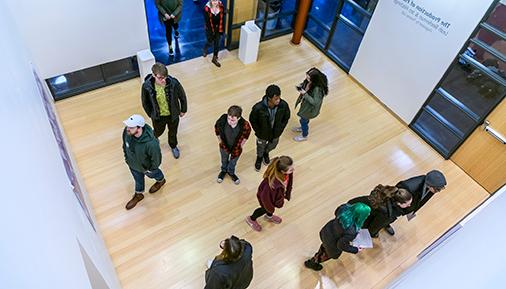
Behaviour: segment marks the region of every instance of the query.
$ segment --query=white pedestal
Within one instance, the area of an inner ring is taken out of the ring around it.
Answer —
[[[149,49],[148,49],[137,52],[137,59],[141,81],[142,82],[143,82],[145,77],[149,74],[151,73],[151,69],[152,67],[155,63],[155,58],[154,56]]]
[[[257,61],[258,52],[261,33],[261,29],[257,26],[253,20],[251,21],[247,21],[241,28],[239,48],[239,58],[244,64],[248,64]]]

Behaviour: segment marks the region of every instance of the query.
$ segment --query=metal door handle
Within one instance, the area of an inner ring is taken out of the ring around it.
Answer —
[[[503,144],[506,144],[506,139],[502,134],[498,132],[490,126],[490,123],[487,119],[483,124],[483,129]]]

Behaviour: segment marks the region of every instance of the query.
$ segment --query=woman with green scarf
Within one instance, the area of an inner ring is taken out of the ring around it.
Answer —
[[[327,223],[320,231],[320,237],[322,244],[316,254],[312,258],[305,261],[304,265],[312,270],[319,271],[324,267],[320,264],[330,259],[337,259],[343,251],[355,254],[359,252],[362,248],[354,246],[350,244],[356,237],[364,222],[371,212],[371,208],[365,204],[360,202],[351,205],[347,204],[341,205],[335,212],[335,218]]]

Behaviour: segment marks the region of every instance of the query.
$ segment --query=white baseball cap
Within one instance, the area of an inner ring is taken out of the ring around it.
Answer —
[[[122,122],[128,127],[144,127],[145,123],[145,119],[140,115],[136,114],[134,114],[127,119]]]

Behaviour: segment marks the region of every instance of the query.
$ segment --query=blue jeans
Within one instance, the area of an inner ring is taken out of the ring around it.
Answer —
[[[301,117],[300,120],[301,128],[303,137],[307,137],[309,132],[309,125],[308,125],[310,120]]]
[[[145,180],[144,176],[148,176],[149,178],[154,179],[157,181],[162,181],[164,178],[162,171],[158,168],[152,171],[141,172],[134,170],[130,168],[130,170],[134,178],[135,182],[135,192],[138,193],[143,193],[145,189]]]
[[[221,163],[221,171],[226,172],[230,174],[235,174],[235,169],[239,156],[235,158],[231,158],[231,155],[221,148],[220,147]]]

